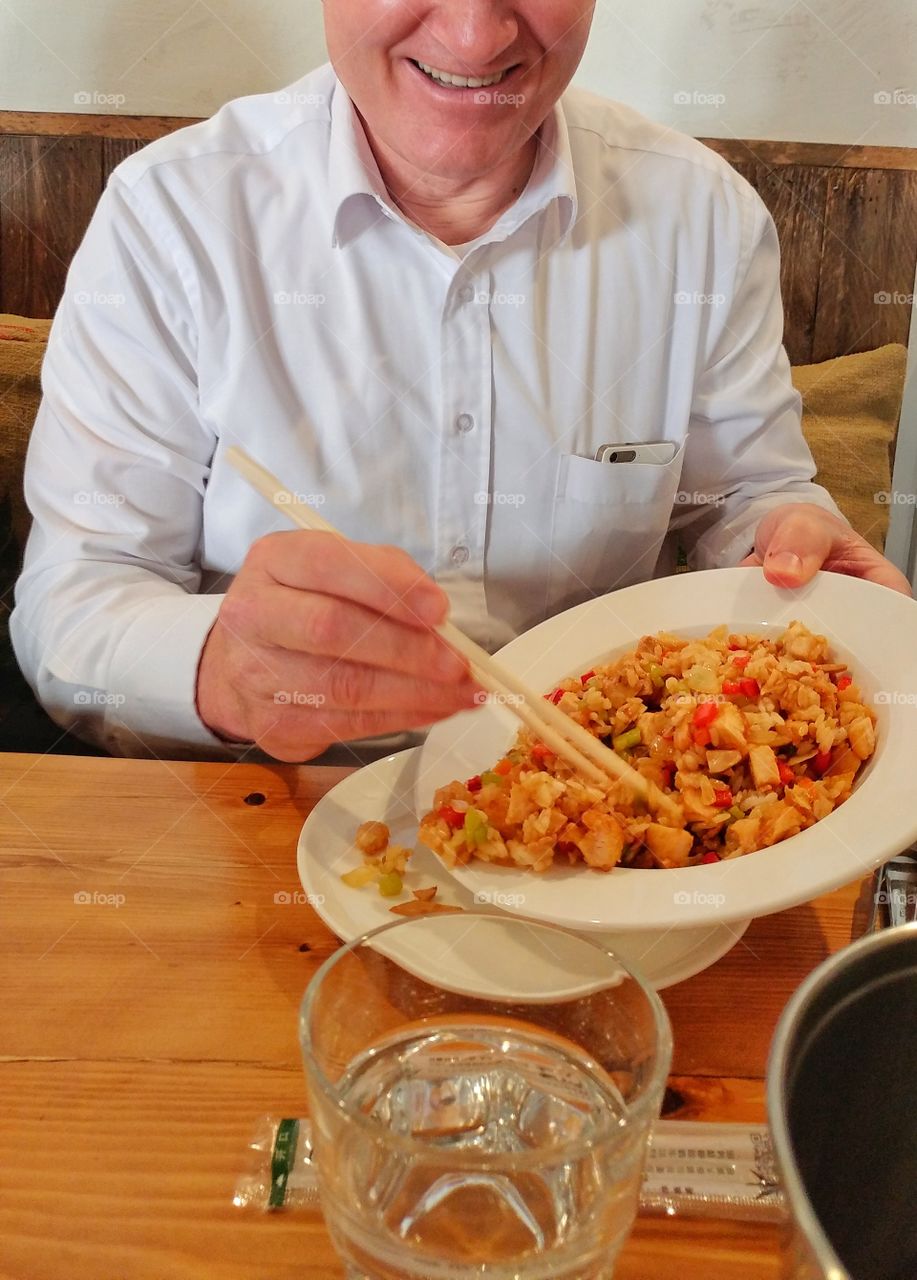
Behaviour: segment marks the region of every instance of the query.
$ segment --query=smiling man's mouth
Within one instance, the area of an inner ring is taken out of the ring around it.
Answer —
[[[514,70],[515,66],[507,68],[497,74],[485,77],[471,77],[449,73],[414,59],[410,59],[414,66],[435,83],[445,87],[461,89],[477,89],[491,87],[500,83]]]

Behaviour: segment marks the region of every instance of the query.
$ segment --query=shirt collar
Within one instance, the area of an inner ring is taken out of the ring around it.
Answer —
[[[329,167],[328,173],[333,223],[333,247],[345,247],[382,214],[399,222],[405,220],[391,201],[355,107],[340,82],[336,81],[332,95]],[[561,104],[557,103],[540,130],[538,152],[532,173],[522,194],[477,243],[483,244],[505,240],[530,219],[555,205],[557,209],[557,243],[566,238],[575,222],[577,213],[577,195],[568,127]]]

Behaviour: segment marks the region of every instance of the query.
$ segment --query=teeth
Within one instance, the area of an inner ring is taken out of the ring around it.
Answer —
[[[415,64],[429,76],[440,83],[462,88],[482,88],[494,85],[503,80],[508,72],[504,71],[492,76],[481,78],[459,76],[440,70],[418,61]]]

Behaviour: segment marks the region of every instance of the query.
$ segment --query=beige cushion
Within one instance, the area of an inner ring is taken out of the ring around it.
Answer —
[[[29,435],[41,400],[40,371],[51,322],[0,314],[0,504],[7,510],[12,532],[19,549],[23,549],[31,518],[24,502],[22,480],[25,456]]]
[[[817,480],[828,489],[851,524],[878,549],[883,549],[888,525],[889,505],[875,502],[875,494],[891,491],[890,459],[902,402],[907,356],[906,347],[892,343],[874,351],[838,358],[821,364],[795,367],[792,372],[794,384],[803,396],[803,429],[818,468]],[[15,541],[22,550],[31,520],[22,495],[22,477],[26,447],[41,397],[40,370],[51,322],[0,314],[0,504],[7,507]]]
[[[829,491],[852,526],[878,550],[883,550],[888,527],[889,505],[875,500],[875,494],[888,494],[891,489],[891,463],[906,375],[907,349],[901,344],[891,344],[872,351],[833,359],[821,364],[794,367],[793,383],[803,396],[803,430],[818,468],[816,480]]]

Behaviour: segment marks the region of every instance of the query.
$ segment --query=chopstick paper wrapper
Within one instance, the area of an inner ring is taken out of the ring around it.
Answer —
[[[640,1212],[655,1215],[759,1221],[783,1221],[786,1203],[777,1178],[770,1138],[767,1127],[681,1121],[658,1121],[651,1138],[640,1198]],[[236,1185],[234,1205],[262,1210],[316,1210],[320,1204],[309,1120],[263,1117],[249,1146],[249,1166]]]

